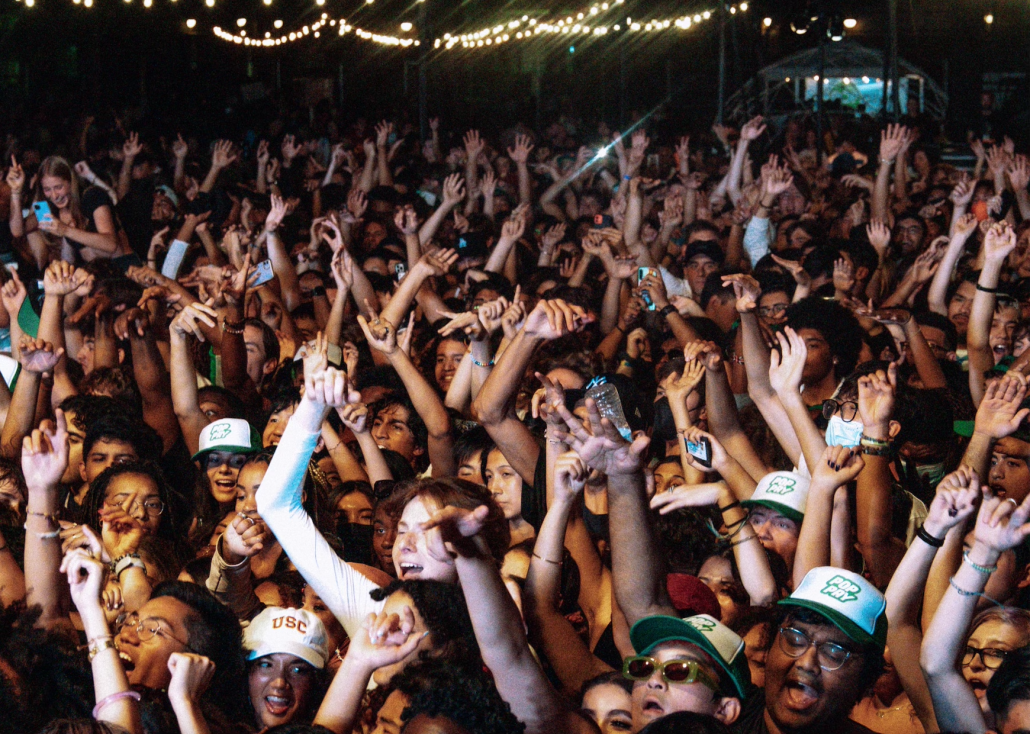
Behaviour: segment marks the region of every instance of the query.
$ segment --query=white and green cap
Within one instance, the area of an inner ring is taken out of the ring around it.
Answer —
[[[261,437],[245,419],[226,418],[209,424],[202,429],[199,438],[199,451],[191,457],[195,460],[201,459],[213,451],[223,451],[233,453],[256,453],[262,449]]]
[[[747,686],[751,682],[750,671],[745,653],[745,646],[741,637],[710,615],[702,614],[684,618],[662,615],[644,617],[634,624],[630,632],[631,642],[638,655],[648,655],[659,644],[672,641],[682,641],[700,648],[715,660],[727,677],[722,686],[723,692],[728,697],[744,699]]]
[[[780,601],[780,605],[806,608],[818,613],[847,635],[852,641],[865,645],[873,645],[882,653],[885,647],[887,631],[886,604],[885,597],[861,575],[835,567],[816,567],[809,571],[797,588],[788,598]]]
[[[811,480],[797,473],[788,471],[777,471],[765,475],[758,484],[751,498],[741,503],[744,507],[763,506],[773,510],[799,523],[803,521]]]

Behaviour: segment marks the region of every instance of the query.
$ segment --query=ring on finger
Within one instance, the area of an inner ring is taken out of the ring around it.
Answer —
[[[1007,498],[1003,501],[1006,502],[1011,502],[1017,508],[1019,504],[1018,501],[1013,498]]]

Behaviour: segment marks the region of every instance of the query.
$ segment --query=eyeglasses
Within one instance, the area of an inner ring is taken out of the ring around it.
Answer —
[[[851,656],[852,652],[842,646],[832,642],[815,643],[806,633],[794,628],[784,627],[779,630],[778,638],[781,651],[793,658],[798,658],[805,654],[810,647],[815,646],[819,665],[823,670],[832,671],[841,668]]]
[[[858,406],[856,402],[852,401],[839,402],[833,399],[826,399],[822,405],[822,415],[827,420],[839,412],[841,419],[846,422],[851,422],[856,416],[858,412]]]
[[[186,650],[193,651],[189,644],[179,639],[163,628],[158,621],[150,618],[141,620],[136,612],[132,612],[125,619],[122,624],[122,628],[129,627],[134,628],[140,641],[145,642],[151,640],[157,635],[166,637],[182,645]]]
[[[758,308],[758,314],[762,317],[778,316],[784,313],[790,305],[781,303],[779,304],[775,304]]]
[[[163,512],[165,508],[165,504],[162,500],[153,497],[147,499],[142,503],[145,513],[149,516],[160,516]],[[117,497],[105,500],[104,504],[108,507],[122,507],[124,503],[124,499],[120,502]],[[138,500],[134,499],[128,510],[129,514],[137,507],[142,506]]]
[[[690,684],[698,682],[714,691],[719,691],[718,683],[713,676],[703,669],[697,661],[686,659],[675,659],[660,663],[650,656],[635,656],[627,658],[624,662],[623,673],[625,678],[637,681],[642,681],[650,679],[656,670],[660,672],[664,680],[668,683]]]
[[[967,666],[971,665],[976,657],[979,657],[984,667],[991,670],[996,670],[1006,658],[1009,651],[989,648],[985,649],[980,649],[967,645],[962,660],[962,665]]]

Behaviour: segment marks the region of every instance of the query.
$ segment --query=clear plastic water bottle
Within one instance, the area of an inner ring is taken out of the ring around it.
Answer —
[[[594,401],[601,416],[608,419],[626,441],[632,441],[632,434],[616,387],[608,382],[605,377],[597,377],[591,382],[586,391],[586,397]]]

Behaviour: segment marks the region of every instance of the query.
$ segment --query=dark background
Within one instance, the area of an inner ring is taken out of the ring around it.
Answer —
[[[619,124],[636,112],[648,112],[664,101],[667,118],[707,125],[715,116],[718,46],[716,19],[689,30],[595,38],[545,37],[474,50],[433,51],[431,43],[403,50],[335,33],[269,49],[241,47],[216,38],[210,30],[216,25],[235,32],[235,18],[246,17],[249,36],[260,38],[281,17],[285,32],[315,21],[323,11],[369,30],[398,35],[401,21],[418,22],[419,5],[403,0],[328,0],[321,8],[311,0],[275,0],[269,7],[256,0],[219,0],[212,10],[198,0],[156,0],[150,9],[139,0],[99,0],[89,9],[66,0],[38,0],[32,9],[15,0],[3,0],[0,28],[0,116],[73,115],[139,106],[165,124],[213,125],[252,124],[269,110],[272,99],[304,102],[311,80],[323,79],[346,116],[399,114],[417,118],[418,86],[415,62],[426,53],[429,114],[442,116],[449,126],[476,125],[490,131],[520,120],[534,124],[566,112]],[[899,0],[899,48],[901,57],[922,68],[950,93],[949,132],[959,139],[978,114],[985,72],[1026,72],[1030,66],[1030,4],[1024,0]],[[814,32],[798,37],[789,30],[788,19],[804,7],[802,2],[755,0],[746,12],[727,17],[727,96],[764,64],[815,44]],[[577,12],[585,5],[567,2],[527,4],[494,0],[426,0],[427,38],[452,30],[477,30],[493,21],[517,18],[532,7]],[[860,1],[826,5],[860,21],[848,37],[870,47],[883,48],[887,30],[887,1]],[[630,1],[602,16],[611,25],[620,20],[676,16],[714,8],[714,2]],[[1029,96],[1024,75],[1017,101],[1004,111],[1018,135]],[[263,85],[270,96],[256,103],[241,96],[245,85]],[[197,18],[197,28],[187,31],[185,19]],[[771,29],[761,27],[766,15],[774,19]],[[994,24],[984,23],[984,12],[993,12]]]

